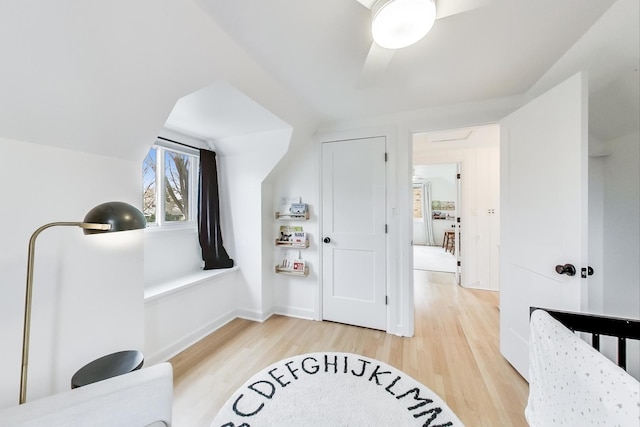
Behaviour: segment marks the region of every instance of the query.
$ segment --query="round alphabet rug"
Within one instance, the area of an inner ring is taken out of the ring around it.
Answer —
[[[252,377],[236,391],[220,410],[211,427],[308,426],[393,426],[456,427],[464,425],[439,396],[425,386],[404,373],[382,362],[355,354],[329,352],[304,354],[284,359],[266,368]]]

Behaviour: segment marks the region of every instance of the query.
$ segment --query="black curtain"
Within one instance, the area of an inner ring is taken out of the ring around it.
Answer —
[[[220,223],[218,182],[216,160],[216,153],[211,151],[200,149],[200,172],[198,204],[198,227],[199,239],[202,250],[202,255],[204,262],[204,270],[227,268],[233,267],[235,261],[231,260],[223,246],[223,242]]]

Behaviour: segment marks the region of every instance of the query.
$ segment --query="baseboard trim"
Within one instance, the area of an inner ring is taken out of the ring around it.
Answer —
[[[216,319],[177,341],[165,347],[161,350],[151,355],[145,355],[145,365],[151,365],[167,361],[181,352],[195,344],[204,338],[227,324],[238,317],[239,317],[236,312],[230,312]]]
[[[217,318],[211,322],[173,343],[168,345],[156,353],[149,355],[145,354],[145,365],[153,365],[159,363],[168,361],[173,357],[180,353],[237,318],[262,323],[275,314],[290,317],[298,318],[308,320],[314,320],[314,312],[311,310],[286,308],[287,307],[278,307],[271,311],[263,313],[258,311],[242,309],[232,311]]]
[[[274,314],[307,320],[316,320],[316,316],[313,310],[295,308],[287,307],[276,307],[274,310]]]

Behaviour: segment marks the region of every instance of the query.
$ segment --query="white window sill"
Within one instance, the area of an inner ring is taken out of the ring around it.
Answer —
[[[152,233],[152,234],[156,233],[176,231],[183,231],[189,232],[198,233],[197,225],[191,222],[191,223],[176,224],[161,226],[148,226],[144,228],[145,233]]]
[[[233,266],[235,267],[225,269],[205,270],[199,270],[172,280],[151,285],[145,285],[144,298],[145,303],[159,299],[184,290],[214,278],[220,278],[239,270],[239,266]]]

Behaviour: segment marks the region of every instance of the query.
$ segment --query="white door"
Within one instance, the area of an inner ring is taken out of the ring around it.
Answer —
[[[383,330],[387,328],[386,287],[385,163],[385,138],[380,137],[322,143],[322,225],[323,319],[333,321]]]
[[[530,102],[501,121],[501,211],[500,284],[501,288],[500,311],[500,348],[503,355],[524,377],[528,378],[529,307],[533,306],[576,311],[580,311],[586,298],[587,284],[581,277],[581,268],[586,267],[587,243],[586,239],[587,221],[587,80],[582,74],[578,74]],[[556,267],[571,263],[577,271],[573,276],[556,273]]]

